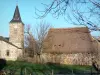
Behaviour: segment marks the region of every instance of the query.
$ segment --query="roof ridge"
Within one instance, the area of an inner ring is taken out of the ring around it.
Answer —
[[[79,28],[77,29],[84,28],[88,28],[86,27],[73,27],[69,28],[49,28],[52,29],[56,29],[54,30],[59,29],[75,29]]]
[[[74,28],[52,28],[49,30],[49,34],[51,32],[79,32],[90,33],[89,29],[86,27],[76,27]]]

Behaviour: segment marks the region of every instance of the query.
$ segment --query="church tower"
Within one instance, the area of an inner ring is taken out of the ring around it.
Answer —
[[[10,40],[9,41],[15,45],[20,48],[23,48],[24,46],[24,25],[21,19],[19,9],[17,4],[16,7],[16,8],[12,19],[9,24],[10,24],[10,34],[9,32]]]

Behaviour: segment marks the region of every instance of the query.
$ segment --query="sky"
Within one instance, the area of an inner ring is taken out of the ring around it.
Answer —
[[[58,19],[51,16],[53,15],[49,14],[44,18],[42,19],[36,19],[37,15],[36,17],[35,11],[35,7],[36,8],[40,10],[43,10],[44,9],[44,5],[43,7],[42,3],[47,4],[48,4],[53,0],[0,0],[0,36],[9,37],[9,23],[11,20],[14,14],[15,8],[16,8],[16,4],[18,4],[19,9],[21,17],[22,20],[26,27],[26,25],[31,25],[31,26],[34,30],[39,22],[40,23],[42,21],[43,21],[52,25],[52,27],[57,28],[63,28],[76,27],[76,25],[73,25],[66,22],[63,17],[58,18]],[[93,36],[97,36],[100,35],[100,32],[93,32],[92,34]]]

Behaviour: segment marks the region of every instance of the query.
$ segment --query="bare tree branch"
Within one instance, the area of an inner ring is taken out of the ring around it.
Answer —
[[[40,15],[38,13],[37,17],[38,15],[38,18],[43,18],[47,16],[47,14],[51,13],[53,17],[59,18],[60,16],[64,16],[65,20],[70,21],[72,23],[79,25],[79,24],[82,25],[87,26],[90,30],[95,31],[100,31],[100,23],[99,25],[100,19],[100,0],[54,0],[50,3],[52,4],[46,5],[48,4],[42,4],[46,7],[45,9],[42,13],[44,12],[44,14]],[[36,13],[38,12],[37,10]]]

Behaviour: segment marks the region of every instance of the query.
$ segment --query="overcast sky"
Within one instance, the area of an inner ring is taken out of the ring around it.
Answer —
[[[48,4],[53,0],[18,0],[18,3],[17,0],[0,0],[0,36],[8,37],[9,35],[9,23],[11,20],[13,16],[16,6],[17,2],[18,4],[18,5],[20,13],[22,20],[25,25],[29,25],[28,24],[32,26],[33,30],[36,26],[38,22],[39,23],[40,21],[44,21],[52,25],[52,27],[57,28],[64,28],[71,27],[75,27],[77,26],[67,23],[63,18],[63,17],[58,18],[58,19],[51,16],[53,15],[49,14],[44,18],[42,19],[36,19],[35,16],[36,18],[35,9],[36,8],[40,10],[43,10],[44,8],[44,6],[40,3]],[[95,36],[96,36],[100,35],[100,32],[96,33],[98,32],[95,32],[91,34]]]

